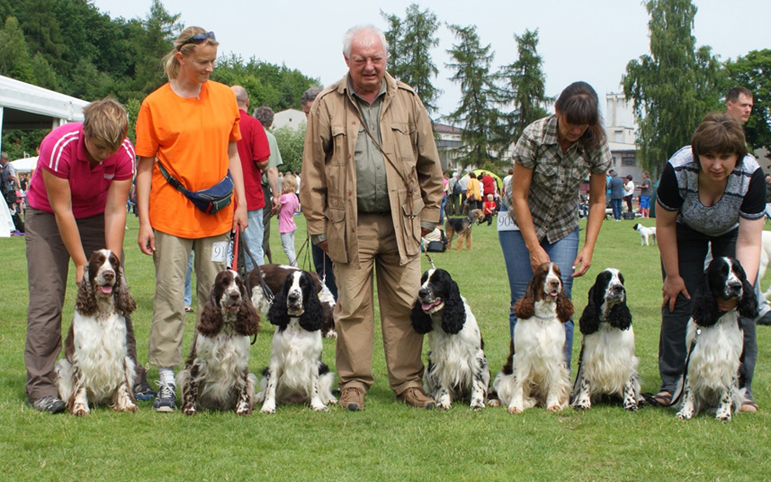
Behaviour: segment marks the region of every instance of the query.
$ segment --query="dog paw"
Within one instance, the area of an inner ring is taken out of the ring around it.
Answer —
[[[329,411],[329,408],[325,405],[321,404],[319,405],[313,405],[312,408],[314,411],[321,412],[325,412]]]
[[[252,414],[252,410],[248,405],[244,404],[243,406],[238,406],[235,412],[238,415],[244,416]]]
[[[509,407],[508,408],[508,412],[511,414],[519,414],[523,412],[523,410],[521,407],[511,406]]]
[[[327,405],[334,405],[338,403],[338,401],[336,398],[332,397],[328,398],[330,399],[324,400],[324,403]]]
[[[471,402],[469,409],[473,411],[479,411],[485,408],[485,403],[481,400],[475,400]]]
[[[336,339],[338,336],[338,334],[333,328],[326,333],[324,337],[330,339]]]
[[[691,416],[691,414],[683,411],[679,411],[676,415],[676,418],[680,420],[690,420]]]
[[[578,400],[580,401],[576,401],[573,405],[573,409],[578,411],[582,411],[591,409],[591,405],[590,401],[586,400]]]
[[[276,412],[276,408],[275,403],[265,403],[262,407],[260,411],[260,413],[271,414],[275,414]]]
[[[87,404],[79,403],[75,403],[72,408],[71,413],[72,415],[77,416],[84,416],[89,415],[90,411]]]
[[[195,403],[189,402],[183,405],[181,409],[182,413],[189,416],[196,415],[197,411],[195,407]]]
[[[637,411],[639,407],[638,408],[638,404],[634,402],[629,402],[631,403],[624,403],[623,408],[627,411]]]
[[[547,407],[547,411],[555,413],[560,412],[564,409],[563,408],[560,404],[553,404]]]
[[[123,412],[137,412],[138,408],[137,407],[133,402],[128,402],[116,408],[116,411]]]
[[[501,405],[500,400],[496,398],[492,398],[487,400],[487,406],[492,407],[500,407]]]

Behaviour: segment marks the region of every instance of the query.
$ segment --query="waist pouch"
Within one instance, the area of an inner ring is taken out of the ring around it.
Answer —
[[[214,186],[203,190],[193,192],[187,189],[177,180],[158,162],[160,171],[168,183],[183,194],[197,207],[202,211],[208,214],[214,214],[231,204],[234,185],[232,178],[229,171],[223,179]]]

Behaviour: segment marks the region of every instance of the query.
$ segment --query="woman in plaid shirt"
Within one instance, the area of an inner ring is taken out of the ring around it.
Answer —
[[[505,193],[504,204],[512,221],[508,223],[499,222],[499,237],[509,277],[512,304],[525,294],[527,283],[538,265],[551,261],[560,267],[565,292],[571,297],[572,279],[585,274],[591,266],[594,247],[604,217],[605,203],[605,174],[612,159],[598,110],[598,96],[592,87],[584,82],[574,82],[562,92],[555,105],[555,114],[534,122],[526,128],[517,143],[514,154],[514,171],[511,189]],[[579,189],[588,174],[590,178],[590,200],[584,247],[579,251]],[[573,324],[572,318],[566,325],[565,359],[569,367],[572,350]],[[516,320],[513,309],[510,313],[510,326],[512,339]]]

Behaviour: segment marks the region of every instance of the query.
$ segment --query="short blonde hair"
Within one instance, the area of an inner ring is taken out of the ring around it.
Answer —
[[[189,27],[182,31],[175,41],[174,48],[168,53],[164,57],[162,61],[166,75],[169,80],[175,79],[179,73],[180,65],[175,52],[180,52],[185,56],[190,55],[197,45],[194,43],[186,43],[192,37],[201,33],[207,33],[206,30],[200,27]],[[218,46],[219,44],[215,39],[208,37],[202,44],[207,45]]]
[[[95,140],[99,140],[116,151],[121,145],[126,137],[128,129],[128,117],[126,112],[121,104],[111,97],[108,97],[98,101],[93,102],[83,109],[84,116],[83,131],[86,137]]]
[[[297,188],[297,182],[295,176],[289,173],[286,173],[283,178],[282,185],[282,193],[292,193],[296,192]]]

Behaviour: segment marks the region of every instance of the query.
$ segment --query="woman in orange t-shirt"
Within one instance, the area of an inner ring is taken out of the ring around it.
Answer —
[[[160,389],[153,405],[154,411],[174,412],[176,401],[173,367],[182,363],[182,338],[184,327],[184,283],[189,255],[194,250],[199,313],[218,272],[225,268],[229,231],[248,226],[242,171],[236,143],[240,138],[239,123],[240,118],[234,94],[227,86],[209,80],[217,54],[217,42],[214,34],[198,27],[189,27],[180,34],[173,49],[164,59],[168,83],[149,95],[143,102],[137,120],[137,204],[140,224],[138,242],[141,252],[153,256],[156,269],[156,288],[148,361],[159,368]],[[234,182],[237,207],[223,209],[212,215],[199,210],[190,200],[168,183],[155,164],[156,160],[190,192],[206,189],[219,183],[229,170]]]

